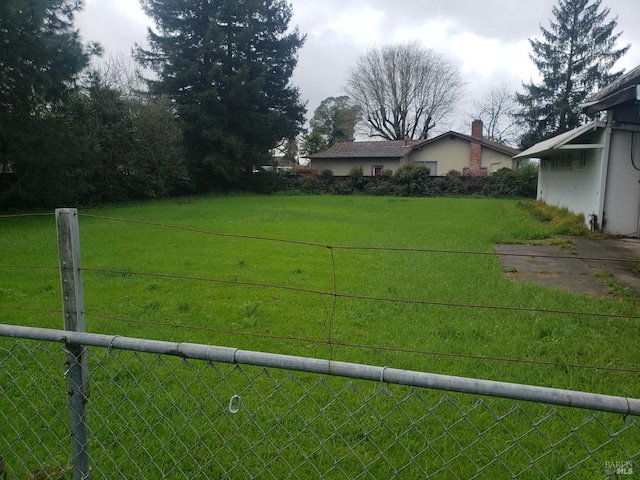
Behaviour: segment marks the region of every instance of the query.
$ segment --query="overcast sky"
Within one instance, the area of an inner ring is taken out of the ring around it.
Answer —
[[[354,64],[357,57],[372,47],[410,40],[416,40],[444,55],[459,68],[468,87],[468,99],[480,97],[488,88],[502,81],[511,82],[516,90],[524,80],[536,79],[537,71],[529,58],[530,47],[528,39],[540,36],[540,24],[548,29],[555,0],[290,0],[294,13],[291,26],[297,25],[301,33],[307,35],[306,43],[299,53],[299,62],[292,81],[300,90],[302,99],[308,102],[308,119],[323,99],[344,94],[342,89],[350,66]],[[75,19],[84,41],[99,41],[108,53],[128,55],[135,42],[144,43],[149,22],[136,0],[85,0],[85,9]],[[640,0],[602,0],[602,7],[610,7],[609,20],[618,17],[617,32],[622,32],[619,46],[631,44],[630,50],[616,66],[628,70],[640,65]],[[453,124],[442,127],[466,133],[467,128],[464,107]]]

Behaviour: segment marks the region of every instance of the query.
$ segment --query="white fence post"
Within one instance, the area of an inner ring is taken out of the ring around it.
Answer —
[[[80,251],[77,209],[56,209],[56,214],[64,320],[64,330],[78,332],[85,332],[84,302],[80,260]],[[88,381],[88,361],[84,346],[66,343],[66,358],[69,414],[70,418],[70,431],[72,446],[72,456],[73,476],[74,480],[89,479],[90,475],[87,428],[86,421],[85,404],[89,396]]]

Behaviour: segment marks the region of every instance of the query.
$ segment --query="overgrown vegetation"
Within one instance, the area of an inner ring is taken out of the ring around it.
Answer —
[[[586,235],[588,231],[583,214],[574,214],[565,207],[560,208],[537,200],[535,201],[522,203],[523,208],[539,221],[549,225],[552,229],[553,233],[557,235]]]

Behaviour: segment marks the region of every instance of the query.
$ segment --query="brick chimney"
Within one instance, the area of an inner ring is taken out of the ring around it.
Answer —
[[[478,119],[474,120],[473,121],[471,127],[471,136],[475,138],[482,139],[483,137],[483,124],[482,120]]]
[[[487,176],[487,167],[483,168],[481,165],[482,157],[482,149],[481,144],[471,141],[470,144],[470,156],[469,167],[465,167],[463,170],[463,174],[477,176]],[[482,140],[483,136],[483,122],[480,120],[473,120],[471,128],[471,136],[475,139]]]

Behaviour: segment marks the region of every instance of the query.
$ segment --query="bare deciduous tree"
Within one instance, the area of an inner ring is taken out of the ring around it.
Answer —
[[[508,82],[503,81],[488,89],[482,97],[472,102],[472,111],[470,116],[474,119],[478,119],[482,120],[484,130],[483,134],[487,139],[510,145],[515,145],[519,137],[519,131],[516,119],[514,115],[518,107],[514,86]]]
[[[463,95],[464,85],[459,70],[442,55],[414,41],[406,43],[374,48],[359,58],[357,64],[350,71],[346,86],[346,92],[362,110],[362,120],[369,136],[375,136],[390,140],[398,140],[406,138],[426,138],[431,130],[453,111]]]
[[[119,52],[93,60],[89,70],[90,82],[98,82],[103,88],[110,88],[119,92],[126,98],[136,97],[147,92],[147,87],[140,70],[139,66],[134,63],[132,58]]]

